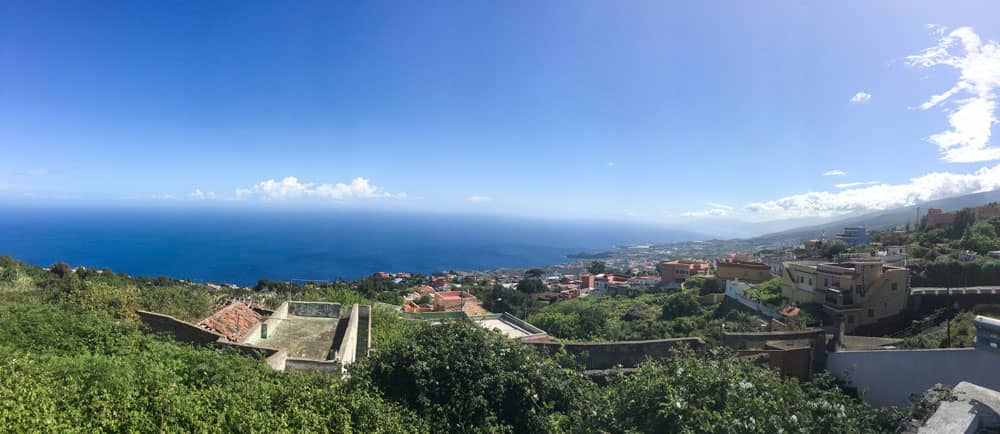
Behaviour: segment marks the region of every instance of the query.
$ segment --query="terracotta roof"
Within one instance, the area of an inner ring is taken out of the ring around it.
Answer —
[[[246,304],[242,302],[233,302],[198,323],[199,326],[215,331],[226,336],[229,340],[234,341],[238,340],[261,322],[261,316]]]

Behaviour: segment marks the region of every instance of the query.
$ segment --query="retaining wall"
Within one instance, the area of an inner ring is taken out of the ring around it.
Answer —
[[[614,368],[619,366],[627,368],[635,367],[647,359],[661,359],[669,356],[674,350],[682,348],[689,348],[697,352],[703,351],[706,345],[700,338],[677,338],[669,339],[638,341],[600,342],[595,343],[585,342],[558,343],[552,342],[524,342],[543,354],[551,356],[557,353],[561,348],[565,348],[566,352],[574,357],[584,365],[586,370],[602,370]]]

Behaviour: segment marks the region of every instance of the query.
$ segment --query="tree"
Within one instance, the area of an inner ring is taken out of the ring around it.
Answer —
[[[517,290],[526,293],[536,293],[543,292],[547,290],[547,288],[543,282],[538,279],[527,278],[520,280],[517,284]]]
[[[830,241],[824,242],[821,248],[821,255],[826,258],[833,259],[839,254],[847,251],[847,247],[845,243],[841,240]]]
[[[687,292],[669,295],[664,302],[661,315],[663,319],[672,319],[682,317],[694,316],[701,313],[701,305],[698,303],[697,298],[693,293]]]
[[[72,270],[67,263],[63,262],[59,262],[51,265],[49,270],[52,274],[61,279],[65,278],[73,274]]]
[[[607,266],[605,262],[596,260],[591,262],[591,263],[587,268],[588,273],[593,274],[601,274],[607,272]]]
[[[537,279],[542,277],[544,273],[544,270],[537,268],[531,268],[533,269],[528,269],[525,273],[525,277],[529,278],[533,278]]]

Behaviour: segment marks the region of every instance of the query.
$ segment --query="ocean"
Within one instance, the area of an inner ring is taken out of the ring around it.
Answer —
[[[260,279],[279,280],[307,280],[354,279],[380,271],[429,273],[446,270],[482,270],[509,267],[541,266],[568,261],[566,255],[579,252],[597,252],[623,245],[696,239],[698,235],[656,226],[601,222],[560,222],[551,220],[472,215],[443,215],[333,210],[293,211],[238,209],[88,209],[82,208],[13,208],[0,213],[0,253],[43,267],[62,260],[73,266],[105,268],[134,275],[155,276],[164,275],[180,279],[251,285]]]

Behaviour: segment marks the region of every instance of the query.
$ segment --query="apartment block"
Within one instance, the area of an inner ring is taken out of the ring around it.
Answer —
[[[899,315],[905,309],[909,291],[908,284],[908,272],[905,268],[886,265],[877,260],[828,263],[809,261],[784,263],[782,278],[782,292],[785,297],[799,303],[817,303],[822,305],[829,313],[843,317],[846,331],[850,332],[858,327],[873,324],[883,319]]]

